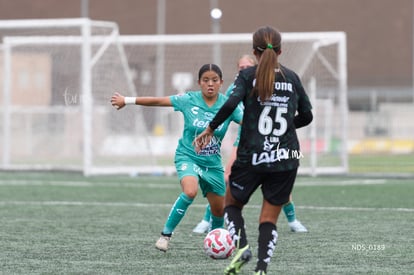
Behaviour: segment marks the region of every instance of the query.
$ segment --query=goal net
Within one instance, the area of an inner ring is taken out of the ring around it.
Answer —
[[[119,34],[117,25],[111,22],[93,21],[86,19],[61,19],[57,20],[12,20],[0,21],[0,77],[2,85],[2,95],[0,99],[0,113],[1,169],[35,169],[45,170],[49,169],[82,171],[86,174],[92,174],[95,167],[116,163],[110,153],[105,154],[103,146],[109,131],[118,132],[135,130],[132,134],[149,137],[144,126],[142,114],[137,110],[126,110],[117,114],[117,119],[128,122],[131,129],[119,128],[117,121],[113,120],[109,102],[111,94],[118,89],[127,95],[135,95],[131,72],[122,47],[118,42]],[[117,156],[120,166],[125,166],[130,157]],[[144,164],[152,164],[152,158],[145,158]],[[134,164],[139,163],[136,159]]]
[[[199,68],[205,63],[216,63],[222,68],[224,76],[223,92],[232,82],[237,71],[236,62],[242,54],[251,53],[251,34],[146,35],[120,36],[116,24],[85,19],[0,21],[0,33],[2,40],[0,48],[0,77],[3,83],[3,92],[0,100],[2,133],[0,137],[1,143],[2,169],[57,169],[82,171],[86,175],[111,173],[146,174],[174,174],[174,152],[182,130],[182,116],[168,107],[153,107],[129,106],[117,112],[110,104],[110,97],[116,90],[127,96],[166,96],[191,90],[198,90],[197,75]],[[346,62],[346,38],[344,33],[338,32],[320,33],[283,33],[281,63],[297,72],[300,76],[314,106],[314,120],[310,126],[298,130],[303,155],[299,172],[309,174],[344,173],[348,170],[346,138],[347,111]],[[237,132],[237,126],[233,125],[222,144],[224,162],[227,157]]]

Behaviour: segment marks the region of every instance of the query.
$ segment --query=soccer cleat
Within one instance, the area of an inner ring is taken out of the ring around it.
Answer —
[[[157,241],[155,245],[157,249],[162,250],[160,251],[166,252],[168,250],[169,242],[171,238],[167,236],[161,235],[159,239]]]
[[[257,271],[253,274],[258,275],[266,275],[266,272],[262,270],[258,270],[260,271]]]
[[[226,275],[232,275],[239,274],[240,271],[242,266],[248,262],[249,262],[252,257],[252,254],[249,245],[247,245],[243,248],[238,250],[236,254],[230,264],[225,270],[224,273]]]
[[[198,233],[201,234],[206,233],[208,232],[210,227],[211,227],[210,223],[208,221],[202,220],[201,222],[197,224],[197,225],[193,230],[194,233]]]
[[[290,228],[291,228],[292,233],[293,232],[297,232],[302,233],[308,232],[307,228],[304,226],[303,226],[301,222],[297,220],[296,220],[292,222],[290,222],[288,223]]]

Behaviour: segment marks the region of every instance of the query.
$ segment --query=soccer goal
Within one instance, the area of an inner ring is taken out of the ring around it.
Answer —
[[[173,159],[176,145],[182,129],[182,117],[171,108],[129,106],[117,112],[110,104],[110,96],[116,91],[129,96],[138,95],[165,96],[197,89],[197,71],[204,63],[217,63],[223,70],[225,81],[222,92],[235,78],[237,61],[240,56],[251,52],[251,34],[144,35],[120,36],[116,23],[81,19],[60,19],[56,20],[16,20],[0,21],[0,78],[2,82],[2,95],[0,99],[0,110],[1,169],[66,170],[81,171],[86,175],[123,173],[134,174],[170,174],[175,172]],[[281,63],[295,70],[300,75],[314,106],[315,119],[311,125],[298,131],[301,142],[303,156],[300,173],[313,174],[344,173],[348,170],[346,137],[347,113],[346,58],[346,35],[341,32],[320,33],[283,33]],[[223,142],[223,159],[227,155],[237,131],[234,125]]]
[[[110,107],[110,97],[115,90],[122,90],[125,95],[135,95],[135,89],[130,69],[122,45],[118,43],[119,33],[117,25],[113,22],[95,21],[87,19],[61,19],[57,20],[12,20],[0,21],[0,77],[2,85],[0,130],[1,150],[1,169],[16,169],[45,170],[49,169],[83,171],[86,175],[93,174],[96,167],[118,163],[110,153],[105,154],[102,147],[106,137],[111,135],[106,131],[117,132],[127,131],[131,134],[145,136],[149,139],[140,110],[127,110],[118,114],[117,119],[128,122],[130,129],[119,128],[116,121],[112,119],[113,114]],[[144,164],[154,164],[153,159],[145,156]],[[129,155],[126,160],[120,160],[121,168],[130,159]],[[151,156],[150,148],[146,146],[144,151]],[[130,155],[134,153],[132,148],[126,148]],[[140,162],[136,160],[132,165]]]

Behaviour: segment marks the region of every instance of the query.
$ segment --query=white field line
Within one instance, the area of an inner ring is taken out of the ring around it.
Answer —
[[[178,180],[176,184],[166,183],[132,183],[111,182],[103,183],[95,183],[83,181],[51,181],[29,180],[0,180],[0,186],[55,186],[78,187],[117,187],[115,188],[124,187],[128,187],[143,188],[166,189],[180,188]]]
[[[0,201],[0,206],[14,205],[29,206],[85,206],[114,207],[150,207],[148,208],[161,207],[170,208],[172,204],[164,204],[142,203],[135,203],[113,202],[93,202],[71,201]],[[296,206],[297,208],[302,209],[306,209],[328,211],[386,211],[409,212],[414,212],[414,208],[375,208],[353,207],[334,207],[312,206]],[[192,207],[205,208],[205,204],[192,204]],[[245,208],[260,208],[260,205],[246,205]]]
[[[92,186],[94,185],[90,182],[74,181],[52,181],[42,180],[44,181],[38,180],[0,180],[0,186],[72,186],[77,187],[88,186]]]
[[[166,188],[175,188],[179,187],[178,179],[176,183],[144,183],[140,182],[134,183],[128,182],[124,183],[120,182],[112,182],[96,183],[85,181],[59,181],[37,180],[0,180],[0,186],[57,186],[90,187],[126,187],[163,189]],[[355,179],[335,180],[329,181],[307,180],[298,180],[295,184],[295,186],[335,186],[368,185],[374,185],[391,184],[389,180],[385,179],[360,179],[362,180]]]
[[[114,187],[118,188],[123,187],[133,188],[175,189],[180,187],[178,183],[150,183],[146,184],[140,183],[127,183],[117,182],[95,183],[84,181],[55,181],[33,180],[0,180],[0,186],[52,186],[85,187]],[[91,202],[69,201],[0,201],[0,206],[11,205],[30,205],[53,206],[97,206],[120,207],[171,207],[171,204],[158,204],[130,203],[116,202],[112,203],[108,202]],[[299,181],[297,185],[304,186],[335,186],[364,185],[387,184],[390,182],[385,179],[365,179],[361,180],[353,179],[347,179],[345,180],[337,180],[322,182],[309,180],[307,181],[303,180]],[[300,209],[325,210],[338,211],[389,211],[410,212],[414,212],[414,209],[408,208],[372,208],[338,207],[301,206],[296,207]],[[193,204],[192,207],[200,207],[204,208],[205,204]],[[259,208],[259,205],[247,205],[248,208]]]
[[[348,179],[344,180],[340,180],[326,181],[326,180],[322,182],[315,180],[316,181],[310,180],[300,180],[295,183],[295,186],[341,186],[362,185],[377,185],[390,184],[390,181],[389,181],[385,179]]]

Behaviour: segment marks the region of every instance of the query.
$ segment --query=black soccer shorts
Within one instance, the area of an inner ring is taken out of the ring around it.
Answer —
[[[288,202],[290,194],[291,194],[297,173],[297,168],[292,170],[276,172],[257,172],[249,168],[233,165],[229,179],[229,186],[232,196],[237,200],[243,204],[247,204],[251,196],[259,186],[261,186],[263,197],[270,203],[274,205],[282,205]]]

